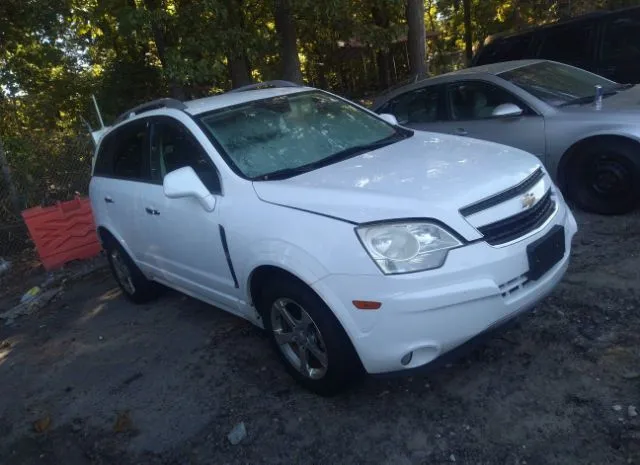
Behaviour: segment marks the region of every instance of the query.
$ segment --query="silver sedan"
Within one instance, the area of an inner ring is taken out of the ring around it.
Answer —
[[[635,86],[617,83],[578,68],[546,60],[520,60],[469,68],[405,85],[380,96],[371,107],[376,113],[393,115],[400,125],[416,129],[465,136],[492,141],[520,148],[539,157],[567,197],[582,209],[604,214],[622,214],[635,209],[640,203],[640,85]]]

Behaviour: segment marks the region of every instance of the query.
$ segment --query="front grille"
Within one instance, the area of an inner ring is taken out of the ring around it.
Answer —
[[[500,245],[515,240],[540,227],[553,213],[555,209],[555,203],[551,196],[551,189],[549,189],[536,205],[525,211],[499,221],[478,228],[479,232],[484,235],[484,240],[491,245]]]
[[[517,185],[514,186],[506,190],[460,209],[460,213],[464,216],[469,216],[473,214],[490,208],[527,191],[537,183],[544,177],[544,173],[541,168],[538,167],[531,175]]]

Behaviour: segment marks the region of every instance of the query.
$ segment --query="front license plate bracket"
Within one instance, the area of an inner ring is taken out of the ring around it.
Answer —
[[[564,257],[566,251],[565,242],[565,232],[564,227],[560,225],[556,225],[544,236],[527,246],[527,253],[529,265],[529,270],[526,276],[531,280],[538,280],[544,275]]]

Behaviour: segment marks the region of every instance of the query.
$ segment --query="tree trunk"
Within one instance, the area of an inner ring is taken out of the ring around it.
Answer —
[[[233,88],[244,86],[252,83],[251,68],[248,56],[242,40],[240,43],[234,43],[229,47],[228,66]],[[243,12],[243,0],[227,0],[226,4],[228,11],[230,24],[231,28],[237,28],[239,32],[244,32],[245,26],[245,18]]]
[[[298,54],[296,29],[293,19],[290,0],[275,0],[275,12],[274,17],[276,30],[278,34],[280,43],[280,56],[282,63],[282,77],[286,80],[297,83],[302,83],[302,76]]]
[[[0,138],[0,169],[2,172],[3,178],[8,188],[10,199],[16,216],[20,217],[21,212],[23,208],[23,204],[20,196],[11,176],[11,171],[7,160],[5,154],[4,150],[4,146]]]
[[[228,58],[228,66],[233,88],[244,86],[252,83],[249,60],[247,56],[244,53],[239,56]]]
[[[155,20],[151,18],[151,28],[153,35],[159,60],[165,73],[168,65],[166,55],[167,43],[165,29]],[[171,97],[181,100],[185,100],[186,94],[184,88],[178,81],[171,77],[168,77],[168,81]],[[162,6],[159,0],[146,0],[144,1],[146,8],[150,11],[157,11],[162,8]],[[135,2],[133,2],[134,8],[135,6]]]
[[[407,0],[406,14],[408,26],[408,49],[410,73],[413,76],[421,76],[426,75],[427,71],[426,56],[426,36],[424,18],[424,0]]]
[[[465,55],[467,66],[470,65],[473,57],[472,27],[471,20],[471,0],[463,0],[464,18],[464,28],[465,50]]]
[[[386,46],[380,47],[376,53],[376,58],[378,73],[379,84],[382,89],[386,89],[390,86],[391,80],[391,61],[388,43]],[[386,11],[384,11],[384,2],[380,5],[374,5],[371,10],[373,19],[375,25],[381,28],[388,29],[390,26],[390,22],[389,17]]]
[[[559,0],[557,5],[559,18],[561,19],[561,20],[570,18],[572,15],[572,9],[571,0]]]

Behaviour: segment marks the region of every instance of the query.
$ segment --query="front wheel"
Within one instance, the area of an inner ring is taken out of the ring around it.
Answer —
[[[281,276],[273,279],[265,285],[262,295],[261,310],[265,326],[273,346],[288,372],[305,388],[320,395],[329,396],[339,393],[361,378],[363,371],[359,358],[346,333],[333,313],[328,307],[312,290],[302,283],[292,278]]]
[[[605,215],[625,214],[637,208],[640,201],[640,165],[637,160],[640,155],[640,147],[631,142],[611,142],[596,141],[573,155],[568,168],[566,179],[566,184],[568,197],[580,208],[584,210]]]

